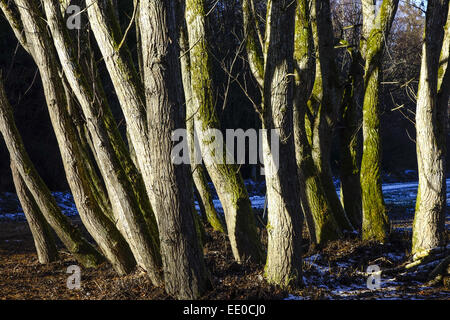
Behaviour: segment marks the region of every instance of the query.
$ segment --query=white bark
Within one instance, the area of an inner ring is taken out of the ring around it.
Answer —
[[[438,80],[448,72],[447,63],[439,63],[448,60],[449,44],[449,22],[445,34],[446,39],[444,42],[444,27],[448,13],[448,1],[442,0],[429,0],[427,8],[424,41],[422,49],[422,60],[416,111],[416,140],[419,177],[419,186],[416,205],[416,210],[413,227],[413,244],[412,251],[416,259],[420,258],[445,245],[446,182],[445,178],[446,170],[446,152],[445,148],[448,99],[449,93],[448,84]],[[443,42],[447,46],[442,48]]]

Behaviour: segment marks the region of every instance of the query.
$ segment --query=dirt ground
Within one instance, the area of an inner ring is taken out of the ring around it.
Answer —
[[[368,265],[377,264],[383,270],[394,270],[408,259],[410,244],[410,234],[402,228],[410,226],[410,221],[403,221],[400,229],[392,233],[389,241],[385,244],[368,243],[357,240],[355,235],[350,235],[347,239],[330,243],[325,248],[313,249],[305,245],[303,276],[304,284],[302,289],[283,290],[267,284],[263,277],[263,267],[250,264],[239,265],[233,261],[231,250],[225,236],[207,228],[207,233],[204,250],[207,266],[211,274],[213,289],[202,299],[379,299],[443,299],[450,300],[450,289],[446,280],[430,286],[428,277],[429,273],[438,261],[406,272],[388,272],[382,274],[382,286],[377,290],[366,289],[367,276],[364,272]],[[66,285],[68,276],[67,267],[77,263],[60,244],[60,261],[45,265],[40,265],[37,259],[31,234],[25,221],[0,220],[0,299],[122,299],[171,299],[162,288],[153,287],[144,272],[140,270],[125,277],[118,277],[107,262],[96,269],[82,269],[81,290],[69,290]],[[81,225],[77,217],[72,217],[74,223]]]

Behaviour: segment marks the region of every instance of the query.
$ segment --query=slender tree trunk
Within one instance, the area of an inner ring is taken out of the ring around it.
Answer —
[[[147,108],[145,101],[145,91],[140,76],[136,71],[130,54],[119,26],[118,21],[111,4],[106,1],[101,1],[87,0],[86,5],[90,24],[100,50],[105,60],[107,69],[113,84],[127,124],[127,132],[132,144],[132,148],[136,157],[137,166],[142,176],[144,183],[146,192],[150,200],[151,205],[155,206],[157,196],[154,191],[151,184],[153,172],[151,160],[151,155],[152,151],[149,142],[147,120],[146,114]],[[148,210],[143,210],[144,216],[150,229],[153,230],[151,236],[157,234],[150,217]],[[157,224],[159,225],[159,214],[155,210],[155,216]]]
[[[46,264],[57,260],[58,256],[58,253],[52,233],[51,229],[41,212],[33,197],[29,191],[19,172],[12,161],[11,163],[11,170],[13,179],[17,194],[32,234],[39,261],[42,264]]]
[[[143,50],[143,68],[146,91],[147,105],[152,107],[148,109],[149,140],[152,152],[150,160],[153,164],[153,173],[150,183],[156,195],[155,208],[160,217],[159,228],[166,292],[180,299],[194,299],[199,297],[207,290],[209,283],[208,274],[204,263],[202,249],[198,241],[194,219],[192,192],[186,191],[193,188],[190,179],[190,165],[175,165],[171,158],[173,143],[171,139],[173,130],[185,127],[181,73],[179,62],[180,52],[176,42],[171,39],[177,39],[176,12],[176,3],[162,0],[157,0],[150,3],[140,1],[140,27]]]
[[[152,167],[150,160],[151,151],[148,138],[148,131],[146,113],[145,94],[141,79],[134,66],[132,60],[131,55],[123,39],[123,36],[112,6],[108,1],[99,1],[87,0],[86,4],[90,25],[105,62],[126,120],[128,136],[137,157],[137,162],[142,175],[150,202],[153,206],[155,196],[152,190],[149,182],[151,177]],[[158,213],[155,212],[156,219],[158,220]]]
[[[309,0],[302,0],[298,2],[296,18],[294,51],[295,65],[295,80],[294,119],[294,134],[295,140],[297,165],[299,177],[302,206],[308,227],[310,236],[311,242],[317,244],[322,244],[329,240],[333,240],[338,239],[341,235],[340,230],[335,220],[321,183],[312,158],[311,148],[307,136],[305,126],[305,120],[308,97],[310,96],[314,80],[314,72],[313,43],[310,19]]]
[[[140,0],[133,0],[133,4],[135,8],[136,12],[135,19],[135,23],[134,23],[136,30],[136,47],[138,63],[138,71],[142,82],[143,80],[144,82],[144,77],[143,64],[144,66],[143,57],[143,51],[141,37],[141,33],[139,21],[140,19],[140,13],[139,4]]]
[[[218,215],[213,203],[213,199],[207,181],[207,173],[203,164],[197,163],[196,152],[200,152],[200,150],[195,150],[195,131],[194,127],[195,107],[192,96],[191,79],[191,71],[189,49],[189,44],[184,14],[185,7],[179,4],[178,7],[178,21],[180,32],[180,37],[181,56],[180,60],[186,109],[186,121],[187,141],[189,149],[192,175],[196,190],[198,191],[198,201],[201,208],[204,209],[204,213],[207,220],[214,230],[225,233],[225,229],[221,220]]]
[[[362,238],[365,240],[372,240],[385,241],[390,227],[382,192],[381,179],[381,155],[380,122],[379,114],[380,110],[379,92],[380,88],[382,59],[385,43],[398,6],[398,0],[384,0],[376,17],[365,44],[366,48],[365,53],[365,73],[364,77],[365,89],[363,108],[363,153],[361,165],[361,188],[363,217],[362,226]],[[364,15],[364,19],[368,18]]]
[[[104,181],[99,175],[99,169],[96,165],[98,162],[98,158],[91,138],[77,101],[73,94],[67,81],[66,77],[62,77],[62,83],[64,88],[68,111],[77,132],[77,136],[80,146],[85,152],[89,160],[85,162],[88,173],[93,186],[92,191],[97,203],[110,220],[114,222],[113,210],[112,212],[111,204],[107,195],[106,188]]]
[[[31,54],[31,51],[27,43],[26,37],[23,28],[23,24],[20,18],[20,16],[15,5],[14,1],[0,0],[0,7],[2,10],[15,35],[19,42],[26,51]]]
[[[341,115],[342,115],[341,123],[341,127],[339,131],[340,137],[340,177],[341,181],[340,198],[342,204],[350,221],[355,228],[361,230],[362,219],[360,173],[361,136],[362,108],[362,100],[364,92],[362,58],[359,51],[352,51],[352,61],[350,69],[348,82],[344,92]]]
[[[442,249],[445,245],[446,179],[446,124],[448,117],[449,81],[448,58],[449,60],[450,31],[449,2],[442,0],[429,0],[427,6],[421,68],[419,86],[417,97],[416,122],[416,137],[419,178],[419,187],[417,195],[415,216],[413,226],[413,234],[412,253],[416,259],[421,258],[437,249]]]
[[[321,183],[335,220],[342,231],[352,231],[353,227],[350,222],[340,202],[334,185],[333,180],[330,162],[332,141],[333,141],[333,132],[339,111],[342,92],[340,85],[336,63],[336,56],[334,50],[334,40],[329,0],[323,1],[314,0],[311,7],[312,25],[314,41],[316,53],[316,76],[310,100],[308,102],[309,111],[313,118],[306,123],[307,127],[307,133],[310,134],[312,155]]]
[[[64,28],[63,20],[59,13],[57,0],[50,0],[45,3],[45,9],[48,21],[63,69],[84,113],[97,158],[97,162],[106,184],[106,188],[112,203],[114,217],[122,234],[126,238],[137,261],[147,271],[155,286],[162,283],[162,275],[160,274],[161,262],[158,239],[154,232],[148,231],[141,206],[150,211],[150,206],[139,175],[127,151],[118,131],[117,126],[109,108],[106,104],[106,99],[100,90],[94,93],[89,85],[81,67],[77,62],[77,57],[73,56],[72,45]],[[142,185],[141,190],[138,185]]]
[[[63,215],[55,200],[34,167],[25,149],[23,142],[15,124],[13,114],[5,93],[2,80],[0,78],[0,130],[2,134],[10,155],[11,161],[18,170],[26,185],[36,202],[40,210],[49,224],[55,231],[58,236],[66,247],[84,267],[95,267],[104,260],[95,248],[90,245],[82,236],[78,229],[71,224],[67,217]]]
[[[196,111],[194,119],[195,130],[198,136],[202,154],[206,168],[215,186],[224,211],[228,235],[234,257],[239,263],[249,259],[258,262],[263,261],[263,251],[258,236],[250,200],[241,175],[236,165],[227,164],[224,156],[221,164],[205,160],[214,156],[214,148],[215,144],[207,133],[211,129],[219,129],[219,120],[214,106],[212,94],[211,65],[205,33],[205,0],[186,0],[186,19],[190,46],[191,80],[192,96]]]
[[[88,158],[81,147],[72,121],[68,114],[66,97],[58,69],[58,61],[54,46],[47,34],[41,19],[39,10],[33,0],[17,0],[16,3],[19,9],[29,45],[33,48],[33,57],[40,71],[49,112],[60,150],[68,182],[74,197],[77,208],[81,218],[87,229],[118,273],[123,274],[130,272],[133,268],[135,263],[128,245],[113,223],[102,211],[95,198],[91,181],[86,166]]]
[[[302,236],[302,216],[299,181],[296,173],[295,151],[293,129],[293,62],[295,19],[296,3],[289,1],[269,1],[266,27],[265,66],[264,81],[263,130],[263,147],[268,203],[268,222],[267,226],[268,238],[268,249],[265,273],[268,282],[284,286],[302,284],[302,276],[301,244]],[[279,151],[272,148],[273,139],[268,135],[275,135],[280,139],[280,146]]]

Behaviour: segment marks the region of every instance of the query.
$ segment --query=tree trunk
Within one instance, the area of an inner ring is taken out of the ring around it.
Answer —
[[[194,299],[199,297],[208,289],[209,281],[203,258],[203,252],[198,241],[194,219],[192,192],[186,192],[193,189],[190,179],[190,165],[175,165],[171,158],[171,153],[173,148],[172,135],[173,130],[185,127],[181,73],[179,62],[180,51],[176,43],[173,39],[177,39],[176,14],[176,3],[162,0],[157,0],[150,3],[140,1],[140,26],[143,51],[143,67],[146,92],[147,105],[152,107],[148,109],[149,141],[152,152],[150,160],[153,165],[153,173],[150,183],[156,195],[154,206],[159,215],[159,229],[166,291],[179,299]]]
[[[305,128],[306,104],[311,93],[314,80],[314,72],[313,43],[308,0],[302,0],[298,2],[296,18],[294,51],[295,65],[295,80],[294,119],[294,134],[295,140],[297,165],[299,177],[302,206],[308,227],[310,236],[311,242],[317,244],[322,244],[329,240],[337,240],[341,235],[340,230],[335,220],[321,183],[312,158],[311,147],[308,140]]]
[[[330,161],[334,127],[337,120],[342,92],[339,82],[338,73],[336,63],[336,56],[334,52],[334,40],[329,0],[323,1],[314,0],[312,6],[312,25],[316,55],[316,76],[310,100],[308,102],[309,112],[312,116],[307,118],[307,133],[310,135],[312,155],[324,192],[332,211],[335,220],[342,231],[352,231],[353,227],[350,222],[340,202],[333,182]]]
[[[413,235],[412,252],[415,259],[422,258],[434,250],[445,247],[446,182],[445,178],[446,170],[446,125],[450,82],[448,66],[450,34],[449,2],[442,0],[429,0],[427,7],[424,38],[419,86],[417,97],[416,122],[416,139],[419,179],[419,187],[417,195],[415,216],[413,226]]]
[[[27,41],[33,49],[33,57],[40,71],[42,82],[50,116],[60,150],[68,182],[74,197],[77,208],[81,218],[87,229],[99,246],[101,250],[119,274],[129,273],[133,268],[135,263],[128,245],[119,232],[112,221],[107,218],[96,201],[93,191],[93,187],[86,166],[88,159],[77,139],[77,134],[67,110],[67,103],[63,86],[59,75],[57,57],[54,46],[47,34],[40,18],[39,10],[33,0],[16,0],[27,37]]]
[[[380,121],[379,116],[380,108],[379,93],[381,77],[381,70],[382,58],[386,39],[389,34],[390,30],[398,5],[399,0],[384,0],[376,17],[365,44],[366,48],[365,53],[365,72],[364,76],[365,90],[363,108],[363,153],[361,165],[361,187],[363,218],[362,225],[362,238],[365,240],[372,240],[385,241],[389,231],[389,220],[387,215],[382,192],[381,179],[381,158]],[[368,17],[364,16],[365,21]]]
[[[126,238],[137,261],[147,272],[155,285],[161,284],[163,278],[160,273],[161,263],[157,233],[147,230],[142,208],[146,208],[150,212],[150,207],[141,178],[134,165],[127,151],[118,131],[117,126],[102,91],[93,92],[91,87],[88,83],[81,67],[77,62],[77,58],[72,53],[72,45],[65,30],[63,20],[59,13],[57,0],[50,0],[45,3],[46,15],[63,69],[84,113],[97,159],[97,163],[105,181],[108,194],[111,200],[115,220],[122,235]],[[156,230],[156,222],[152,223]]]
[[[301,257],[302,223],[303,225],[299,181],[296,173],[295,151],[293,129],[293,63],[295,19],[296,2],[288,1],[269,1],[266,26],[265,65],[264,79],[263,130],[263,148],[268,204],[268,221],[267,225],[268,239],[268,249],[265,275],[268,282],[283,286],[302,284],[302,262]],[[278,150],[272,148],[273,135],[280,139]]]
[[[213,182],[224,210],[227,231],[234,257],[240,263],[248,259],[258,262],[263,260],[263,251],[258,236],[250,200],[241,175],[236,165],[227,164],[224,156],[221,164],[205,160],[214,156],[214,148],[215,144],[206,131],[219,128],[219,122],[212,98],[211,68],[205,33],[205,0],[187,0],[186,5],[186,18],[190,47],[191,79],[192,97],[196,112],[194,120],[195,131],[198,136],[202,155],[205,162],[205,166]]]
[[[39,261],[42,264],[46,264],[57,260],[58,256],[58,252],[55,243],[51,229],[41,212],[33,197],[29,191],[19,172],[12,161],[11,163],[11,170],[13,179],[17,194],[32,234]]]
[[[196,152],[200,151],[195,149],[195,131],[194,127],[195,107],[192,96],[191,79],[191,71],[189,49],[189,44],[184,14],[185,7],[179,4],[178,7],[178,21],[180,32],[179,40],[180,39],[181,56],[180,60],[186,109],[186,126],[187,140],[190,156],[192,175],[196,190],[198,191],[198,201],[200,206],[204,211],[204,215],[211,226],[214,230],[225,233],[225,229],[221,220],[218,215],[213,203],[213,199],[207,181],[207,173],[203,164],[196,163]]]
[[[90,245],[82,236],[78,229],[71,224],[67,217],[63,215],[55,200],[34,167],[25,149],[23,142],[15,124],[13,114],[5,93],[2,80],[0,78],[0,129],[9,152],[11,160],[23,179],[28,189],[34,198],[40,210],[49,224],[55,231],[58,236],[66,247],[84,267],[95,267],[104,260],[95,248]]]
[[[350,69],[348,82],[344,92],[341,114],[340,143],[340,178],[341,182],[340,197],[341,202],[350,221],[357,230],[361,230],[362,219],[360,174],[361,134],[362,108],[362,100],[364,92],[363,73],[363,61],[360,52],[357,50],[351,53],[352,60]]]

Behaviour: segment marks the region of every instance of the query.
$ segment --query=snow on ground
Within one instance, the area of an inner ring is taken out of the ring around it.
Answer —
[[[320,254],[315,254],[304,259],[304,282],[306,287],[313,287],[323,289],[325,299],[375,298],[380,299],[415,299],[419,296],[417,290],[428,289],[419,282],[398,279],[392,276],[382,276],[381,287],[374,292],[367,287],[367,276],[361,268],[361,264],[350,257],[330,263],[327,259]],[[412,218],[418,183],[413,181],[404,183],[389,183],[383,184],[383,192],[386,204],[405,208],[407,214]],[[26,220],[15,193],[1,193],[0,198],[0,219]],[[263,210],[265,203],[265,187],[264,182],[258,183],[247,180],[246,183],[253,209]],[[64,214],[70,216],[77,215],[77,210],[72,195],[68,192],[54,192],[53,195]],[[398,264],[406,259],[405,253],[395,251],[385,253],[376,260],[383,259],[393,264]],[[219,213],[224,213],[221,204],[213,189],[214,205]],[[404,225],[397,225],[394,232],[411,232],[411,227]],[[308,297],[298,296],[291,294],[285,299],[290,300],[299,300],[308,299]],[[447,204],[450,205],[450,179],[447,179]],[[440,292],[439,297],[450,298],[450,292]],[[415,289],[407,291],[406,287],[414,285]],[[201,210],[196,201],[196,210]],[[417,272],[421,271],[424,267],[419,267]],[[447,220],[450,216],[450,212],[447,212]]]
[[[387,205],[397,205],[410,207],[414,207],[418,184],[417,182],[407,182],[403,183],[389,183],[383,184],[383,194]],[[25,217],[15,194],[7,192],[0,194],[0,219],[16,219],[20,220],[25,219]],[[263,210],[265,203],[265,185],[263,181],[259,183],[249,180],[245,181],[248,190],[253,209]],[[53,192],[53,195],[65,215],[72,216],[78,213],[72,196],[69,192]],[[219,199],[212,189],[214,196],[213,203],[219,213],[223,213],[223,209]],[[450,179],[447,179],[447,205],[450,205]],[[196,200],[196,209],[200,212],[200,208]],[[339,187],[337,191],[339,195]]]
[[[25,216],[21,207],[18,199],[16,194],[7,192],[0,194],[0,219],[25,220]],[[69,192],[53,192],[52,194],[64,214],[68,216],[74,216],[78,214],[74,201],[72,194]]]
[[[418,185],[418,182],[405,182],[403,183],[387,183],[382,186],[384,198],[387,205],[402,205],[414,208]],[[252,187],[253,191],[249,191],[251,203],[253,208],[263,210],[265,202],[265,187],[264,183],[258,184],[250,180],[246,180],[246,185]],[[223,212],[222,205],[215,194],[214,205],[219,212]],[[450,206],[450,179],[447,179],[447,205]],[[339,196],[339,186],[336,190]],[[201,210],[200,209],[197,204],[197,210]]]
[[[423,281],[419,281],[423,275],[428,275],[430,270],[438,264],[441,260],[433,261],[418,268],[408,273],[405,272],[393,275],[389,274],[383,274],[384,267],[381,267],[380,282],[379,288],[375,289],[370,289],[367,284],[368,282],[368,274],[362,271],[359,263],[353,259],[349,259],[345,262],[341,262],[331,261],[321,254],[315,254],[303,259],[303,280],[306,288],[317,288],[321,289],[322,295],[321,299],[328,299],[332,300],[341,299],[370,299],[389,300],[420,299],[431,298],[450,299],[450,291],[444,291],[434,292],[424,296],[421,295],[421,291],[434,289],[425,285]],[[406,255],[398,252],[385,253],[376,260],[385,259],[398,262],[406,259]],[[297,300],[312,299],[312,295],[300,295],[290,294],[285,300]]]

